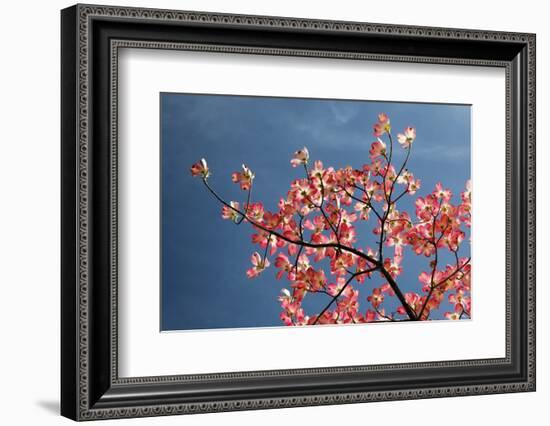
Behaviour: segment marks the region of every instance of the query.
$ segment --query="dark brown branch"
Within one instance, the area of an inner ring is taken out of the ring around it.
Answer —
[[[303,249],[304,246],[300,246],[300,247],[296,255],[294,269],[295,269],[295,273],[298,274],[298,265],[299,259],[302,253]],[[302,226],[303,220],[304,217],[301,214],[299,215],[300,219],[299,227],[300,237],[302,241],[303,239],[303,230]]]
[[[393,278],[386,269],[382,267],[380,270],[388,282],[393,291],[396,295],[411,320],[418,320],[420,319],[412,309],[408,303],[407,303],[403,294],[399,288],[397,284]]]
[[[406,157],[403,163],[392,184],[390,192],[390,203],[395,203],[395,200],[391,202],[391,196],[393,193],[394,188],[397,181],[401,175],[407,164],[410,157],[411,149],[412,144],[409,144]]]
[[[267,258],[267,255],[271,240],[272,234],[273,233],[269,233],[268,238],[267,236],[267,241],[264,253],[263,260],[263,265],[265,265],[265,262]]]
[[[462,304],[460,305],[462,310],[460,315],[459,318],[460,319],[462,319],[462,317],[464,314],[468,316],[468,318],[471,318],[470,312],[466,310]]]

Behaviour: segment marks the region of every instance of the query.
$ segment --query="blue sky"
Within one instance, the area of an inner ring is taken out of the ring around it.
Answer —
[[[243,201],[244,192],[231,182],[231,173],[245,163],[255,172],[253,201],[262,201],[267,209],[275,210],[278,199],[286,195],[291,181],[303,175],[303,169],[293,169],[289,162],[294,151],[307,145],[312,160],[321,159],[325,165],[339,168],[348,165],[358,168],[369,161],[368,151],[373,140],[372,127],[381,111],[390,116],[394,135],[407,126],[416,126],[417,133],[408,167],[423,184],[416,196],[430,193],[438,181],[453,191],[453,201],[457,201],[470,174],[470,106],[460,105],[230,96],[160,93],[161,115],[161,330],[172,330],[280,326],[278,294],[289,282],[275,279],[276,269],[272,266],[256,279],[247,279],[245,272],[250,266],[250,254],[258,248],[250,242],[251,228],[245,224],[237,226],[221,218],[221,207],[197,178],[192,178],[189,172],[190,165],[204,156],[213,172],[209,182],[227,200]],[[421,271],[428,270],[426,258],[415,256],[406,249],[403,272],[398,281],[404,291],[421,290],[417,277]],[[319,294],[306,299],[305,308],[315,314],[329,301],[326,296]],[[358,228],[359,245],[373,245],[372,222]],[[362,313],[370,306],[366,299],[375,282],[361,286],[360,304]],[[398,209],[412,212],[415,197],[403,197]],[[469,244],[462,244],[460,256],[469,256]],[[397,305],[385,302],[386,310]],[[398,147],[399,156],[405,151]]]

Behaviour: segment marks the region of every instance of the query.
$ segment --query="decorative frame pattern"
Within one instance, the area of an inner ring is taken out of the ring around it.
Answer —
[[[531,34],[283,18],[82,5],[62,11],[63,101],[62,157],[63,169],[63,216],[62,248],[62,414],[76,420],[83,420],[314,405],[527,391],[535,390],[535,36]],[[214,51],[246,54],[289,55],[350,59],[493,66],[506,68],[506,150],[507,245],[506,298],[506,358],[500,359],[269,371],[182,376],[119,378],[117,364],[117,220],[117,91],[118,49],[122,47]],[[280,31],[296,37],[309,31],[322,34],[349,34],[353,37],[370,36],[379,41],[379,51],[367,52],[288,47],[265,47],[170,40],[140,40],[116,26],[129,22],[140,23],[144,28],[174,25],[192,28],[222,27],[231,30]],[[378,389],[370,383],[370,390],[351,384],[356,378],[350,376],[349,391],[300,393],[279,391],[275,385],[270,396],[250,391],[237,395],[194,395],[173,399],[163,396],[162,387],[196,385],[206,394],[221,382],[234,379],[257,380],[314,376],[320,380],[336,375],[356,375],[360,373],[387,372],[391,370],[429,371],[442,380],[438,385],[415,388],[396,384],[394,388]],[[394,38],[428,45],[432,41],[453,43],[480,44],[480,53],[469,57],[384,53],[384,40]],[[450,368],[480,367],[509,368],[516,372],[515,380],[472,383],[468,385],[448,385],[443,372]],[[105,252],[108,257],[108,289],[99,290],[98,276],[107,276],[94,265]],[[96,147],[95,139],[104,130],[110,139],[109,147]],[[522,253],[519,269],[509,261],[511,253]],[[492,58],[482,49],[499,45],[501,50]],[[95,228],[108,227],[108,238],[95,234]],[[100,97],[107,98],[108,108],[98,107]],[[97,162],[106,156],[110,159],[97,171]],[[522,309],[511,307],[519,295]],[[99,314],[97,303],[109,309]],[[519,203],[519,210],[513,218],[512,209]],[[140,394],[151,393],[149,398],[136,396],[138,389]],[[108,61],[96,56],[101,49]],[[109,28],[93,27],[97,21]],[[111,35],[102,39],[102,30]],[[99,116],[109,122],[101,125]]]

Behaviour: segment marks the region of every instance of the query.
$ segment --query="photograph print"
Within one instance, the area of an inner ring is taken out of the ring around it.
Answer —
[[[353,100],[174,93],[160,93],[161,177],[161,331],[328,325],[350,325],[442,320],[463,321],[473,318],[471,294],[471,105]]]

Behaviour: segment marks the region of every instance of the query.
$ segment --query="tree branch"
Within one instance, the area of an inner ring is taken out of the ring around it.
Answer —
[[[302,240],[298,241],[291,239],[276,231],[268,228],[254,221],[238,209],[235,208],[220,197],[208,183],[206,179],[202,179],[204,184],[216,199],[225,206],[239,214],[244,215],[247,220],[254,226],[264,231],[272,234],[278,238],[292,244],[313,248],[333,248],[351,253],[366,260],[375,266],[375,270],[379,269],[390,285],[406,311],[411,320],[417,320],[415,313],[407,303],[402,293],[394,279],[384,267],[382,262],[377,260],[363,252],[357,249],[336,243],[321,243],[317,244],[308,242]]]
[[[379,264],[377,260],[363,252],[355,248],[335,243],[312,243],[300,240],[294,240],[285,236],[284,235],[257,222],[245,215],[245,219],[257,228],[269,233],[270,232],[278,238],[289,243],[297,245],[301,245],[312,248],[331,248],[340,249],[360,257],[372,264]],[[230,209],[239,214],[244,215],[242,211],[233,207],[219,196],[210,186],[207,181],[203,179],[205,185],[218,201]]]

